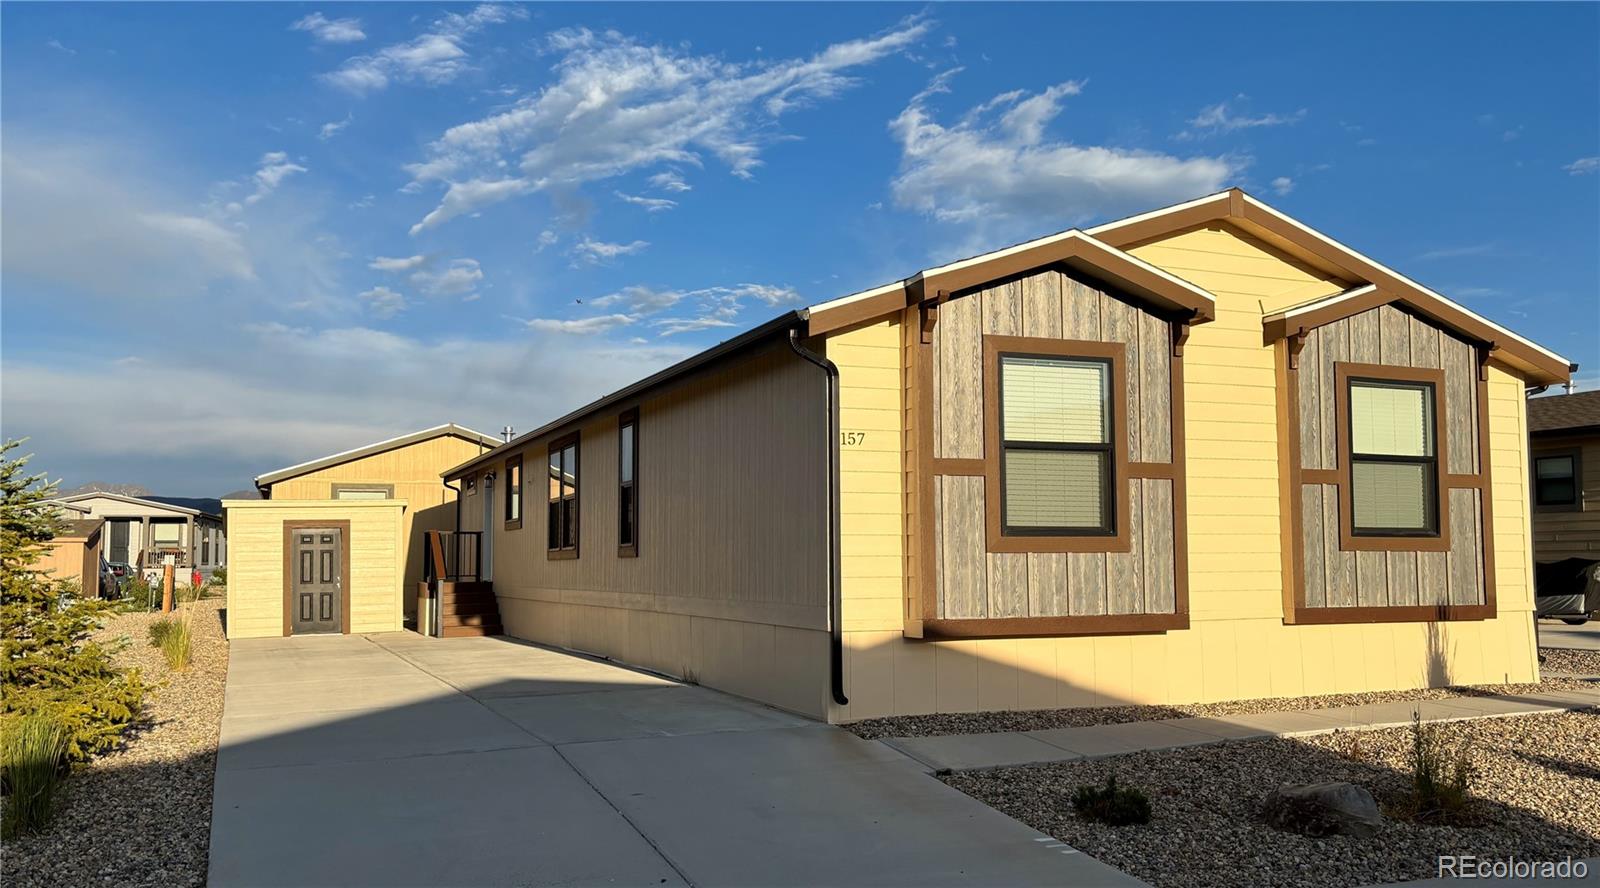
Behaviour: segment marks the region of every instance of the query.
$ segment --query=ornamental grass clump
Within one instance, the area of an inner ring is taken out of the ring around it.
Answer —
[[[6,720],[0,742],[0,768],[7,791],[3,811],[0,815],[0,833],[9,838],[35,831],[48,822],[65,766],[68,742],[67,731],[53,718],[40,714],[29,714]]]
[[[190,665],[192,649],[193,606],[180,608],[176,618],[163,619],[151,627],[152,639],[162,652],[170,668],[176,671],[183,671]],[[157,641],[157,625],[165,624],[165,628],[161,630]]]
[[[1072,803],[1080,815],[1086,818],[1116,826],[1148,823],[1151,818],[1152,808],[1148,798],[1144,792],[1136,787],[1120,787],[1114,774],[1108,776],[1104,786],[1084,785],[1077,787]]]
[[[1419,715],[1413,714],[1411,760],[1413,772],[1413,791],[1405,812],[1413,819],[1421,822],[1451,825],[1465,825],[1470,823],[1470,791],[1476,772],[1466,744],[1462,742],[1451,742],[1444,724],[1424,724]]]

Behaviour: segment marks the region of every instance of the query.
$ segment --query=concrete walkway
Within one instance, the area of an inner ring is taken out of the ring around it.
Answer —
[[[1561,712],[1600,706],[1600,687],[1591,690],[1553,691],[1522,695],[1463,696],[1416,702],[1397,702],[1224,717],[1193,717],[1045,730],[888,739],[879,741],[921,762],[930,772],[967,770],[1068,761],[1275,736],[1299,736],[1330,733],[1337,730],[1373,729],[1411,725],[1414,714],[1429,722]]]
[[[1137,885],[1141,883],[932,779],[906,756],[849,733],[732,697],[601,662],[500,638],[434,639],[399,634],[368,637],[311,637],[233,642],[213,804],[209,881],[212,886],[267,885]]]

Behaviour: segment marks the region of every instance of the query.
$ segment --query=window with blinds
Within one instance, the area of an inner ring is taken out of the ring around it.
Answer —
[[[1111,367],[1107,360],[1017,355],[1000,356],[1000,404],[1002,532],[1017,535],[1062,535],[1115,534],[1110,492],[1113,488],[1110,385]]]
[[[1578,454],[1574,453],[1535,457],[1535,505],[1541,507],[1573,506],[1578,504]]]
[[[1436,535],[1438,526],[1434,391],[1432,384],[1351,378],[1348,391],[1352,521],[1354,533],[1362,535]]]

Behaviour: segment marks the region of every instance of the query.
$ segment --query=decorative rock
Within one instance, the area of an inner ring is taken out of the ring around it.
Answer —
[[[1376,834],[1383,824],[1383,818],[1371,793],[1364,788],[1347,782],[1327,782],[1301,785],[1283,783],[1268,796],[1262,811],[1265,820],[1276,828],[1317,837],[1339,834],[1363,838]]]

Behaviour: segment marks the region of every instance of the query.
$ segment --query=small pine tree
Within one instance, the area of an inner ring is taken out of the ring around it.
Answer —
[[[109,651],[91,639],[107,607],[98,600],[65,594],[64,585],[35,569],[50,540],[63,529],[60,511],[47,503],[57,486],[25,471],[28,458],[9,455],[22,441],[9,440],[0,446],[0,718],[9,724],[15,716],[38,713],[55,719],[67,733],[68,756],[78,762],[114,746],[123,731],[137,718],[144,689],[137,672],[127,672],[115,666]]]

